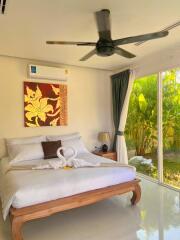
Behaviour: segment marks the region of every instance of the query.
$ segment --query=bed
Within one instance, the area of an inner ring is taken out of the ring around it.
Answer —
[[[136,179],[136,172],[134,168],[129,166],[101,168],[86,168],[49,170],[31,170],[11,171],[7,172],[8,158],[2,158],[0,170],[0,179],[1,183],[0,188],[3,215],[4,221],[8,215],[10,215],[12,230],[12,236],[14,240],[23,240],[21,229],[23,224],[28,221],[49,216],[58,212],[91,204],[110,197],[128,192],[132,192],[131,204],[134,205],[140,200],[141,194],[141,189],[139,183],[140,180]],[[103,163],[112,162],[111,160],[100,157],[89,152],[83,152],[78,155],[79,158],[95,163],[99,162]],[[42,159],[37,160],[27,161],[17,163],[16,165],[25,166],[31,164],[40,164],[45,161]]]

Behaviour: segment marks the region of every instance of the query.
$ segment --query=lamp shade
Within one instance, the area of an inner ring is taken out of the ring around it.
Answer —
[[[98,140],[102,143],[106,143],[110,141],[110,136],[109,132],[100,132],[98,135]]]

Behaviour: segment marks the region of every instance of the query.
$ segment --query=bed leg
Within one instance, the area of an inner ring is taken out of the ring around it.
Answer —
[[[11,223],[12,237],[13,240],[23,240],[22,234],[21,230],[23,222],[21,218],[20,217],[16,217],[12,216],[9,218],[11,219]]]
[[[139,201],[141,197],[141,189],[139,184],[137,184],[134,186],[133,195],[131,199],[131,203],[132,205],[136,205]]]

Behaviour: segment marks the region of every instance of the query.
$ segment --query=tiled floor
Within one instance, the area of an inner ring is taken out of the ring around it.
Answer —
[[[92,205],[58,214],[45,219],[35,221],[25,224],[23,228],[24,240],[137,240],[180,240],[180,197],[179,193],[143,179],[142,182],[142,198],[139,204],[135,207],[130,206],[130,194],[115,197]],[[11,240],[9,222],[4,223],[1,217],[0,222],[0,240]]]

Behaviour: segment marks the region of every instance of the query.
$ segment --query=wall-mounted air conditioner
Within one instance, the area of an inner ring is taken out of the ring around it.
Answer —
[[[67,79],[68,73],[67,69],[54,67],[45,66],[35,65],[30,64],[28,70],[29,79],[30,78],[46,79],[53,80],[59,80],[66,81]]]

